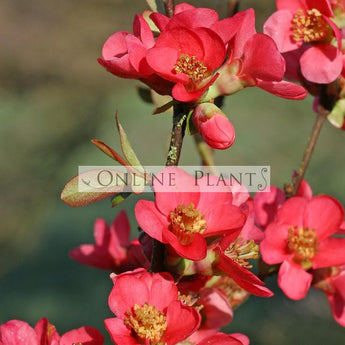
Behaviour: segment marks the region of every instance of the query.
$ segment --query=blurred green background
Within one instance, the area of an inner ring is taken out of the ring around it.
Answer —
[[[0,324],[14,318],[28,321],[31,325],[44,316],[57,326],[60,333],[85,325],[97,327],[106,335],[102,321],[112,315],[107,306],[107,298],[112,285],[107,272],[82,266],[69,259],[67,252],[80,244],[93,242],[93,221],[100,216],[109,222],[124,207],[130,216],[134,236],[137,226],[132,211],[138,197],[130,197],[120,208],[111,209],[109,199],[84,208],[70,208],[58,199],[66,181],[77,173],[78,165],[107,165],[113,162],[89,143],[92,138],[100,139],[119,150],[119,142],[114,123],[114,113],[118,110],[120,119],[141,161],[146,165],[164,165],[172,117],[167,114],[151,116],[153,107],[141,101],[134,90],[140,83],[114,77],[99,66],[96,60],[107,37],[115,31],[124,30],[131,31],[133,16],[147,8],[144,0],[31,0],[1,0],[0,5],[1,41],[0,62],[0,213]],[[237,141],[228,151],[216,153],[217,165],[271,165],[272,184],[281,186],[288,181],[293,170],[297,168],[315,117],[311,110],[312,98],[297,102],[280,99],[257,89],[247,89],[226,99],[225,109],[236,129]],[[274,298],[267,300],[253,297],[236,312],[234,320],[226,330],[230,332],[242,332],[250,336],[252,345],[322,345],[345,344],[345,330],[334,322],[325,296],[320,292],[312,290],[304,301],[291,302],[281,294],[272,279],[267,284],[277,293]],[[315,192],[331,194],[345,204],[344,182],[345,156],[343,149],[345,134],[326,123],[306,177]],[[273,0],[242,0],[241,8],[255,7],[257,15],[257,27],[260,32],[262,24],[275,7]],[[199,163],[192,138],[186,136],[180,164],[191,165]],[[210,1],[190,1],[193,5],[217,8],[221,13],[227,1]]]

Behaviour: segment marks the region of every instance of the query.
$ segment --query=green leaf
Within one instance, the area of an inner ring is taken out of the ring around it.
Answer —
[[[117,179],[105,186],[97,183],[97,177],[100,171],[98,170],[90,170],[75,176],[65,185],[61,194],[61,200],[65,202],[68,205],[74,207],[81,207],[101,200],[110,197],[116,193],[125,192],[129,187],[122,181],[126,179]],[[115,176],[115,174],[119,174],[119,176],[123,176],[125,174],[116,170],[109,170],[107,171]]]
[[[191,110],[187,116],[187,130],[188,134],[193,135],[199,132],[196,131],[198,130],[196,130],[192,120],[193,110]]]
[[[157,12],[164,14],[165,14],[165,5],[163,0],[146,0],[146,1],[148,5],[152,11]]]
[[[118,129],[120,135],[120,139],[122,151],[129,164],[126,165],[130,165],[133,166],[139,171],[144,173],[144,170],[133,149],[123,128],[120,123],[118,119],[118,115],[116,113],[116,121]]]
[[[340,128],[342,127],[344,123],[345,113],[345,99],[341,99],[337,101],[332,110],[328,115],[327,117],[330,123],[334,126],[338,128]]]
[[[103,142],[99,140],[95,139],[92,139],[91,142],[95,145],[103,152],[109,156],[111,158],[118,162],[122,165],[125,166],[129,165],[129,163],[120,155],[118,153]]]

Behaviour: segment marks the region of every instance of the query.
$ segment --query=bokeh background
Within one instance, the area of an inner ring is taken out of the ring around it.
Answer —
[[[60,201],[60,193],[67,180],[77,173],[78,165],[109,165],[113,162],[90,143],[90,139],[97,138],[119,150],[119,139],[115,129],[114,116],[116,109],[140,160],[147,165],[164,165],[172,117],[167,114],[152,116],[152,106],[140,100],[136,92],[137,82],[116,78],[101,68],[96,60],[107,37],[114,32],[121,30],[131,31],[132,21],[135,13],[141,13],[146,7],[145,0],[1,0],[0,5],[0,186],[0,324],[14,318],[28,321],[31,325],[44,316],[57,326],[60,333],[85,325],[97,327],[106,335],[103,320],[112,315],[107,306],[107,298],[112,285],[107,272],[79,265],[68,258],[68,252],[79,244],[93,242],[93,221],[100,216],[110,222],[121,209],[125,208],[129,213],[134,236],[137,228],[133,208],[138,198],[132,196],[118,208],[111,209],[109,199],[83,208],[71,208]],[[217,165],[271,165],[272,184],[280,186],[289,180],[293,169],[297,168],[315,117],[311,110],[312,98],[301,101],[287,101],[253,88],[245,90],[226,99],[225,110],[236,128],[237,140],[232,149],[216,153]],[[277,293],[274,298],[267,300],[253,297],[237,311],[227,331],[246,333],[250,338],[253,345],[327,344],[332,345],[345,343],[345,330],[334,322],[325,296],[320,291],[311,291],[305,300],[298,302],[289,301],[275,286],[273,278],[266,282]],[[315,194],[324,193],[332,195],[345,204],[344,178],[345,162],[344,145],[345,133],[334,129],[327,123],[323,129],[307,175]],[[261,31],[264,20],[276,8],[273,0],[242,0],[241,9],[254,7],[257,14],[257,30]],[[191,165],[199,163],[192,138],[186,136],[180,164]],[[213,7],[224,13],[226,0],[190,1],[193,5]]]

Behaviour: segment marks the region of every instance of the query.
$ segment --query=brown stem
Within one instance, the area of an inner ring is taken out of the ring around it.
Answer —
[[[294,179],[292,191],[292,196],[296,195],[307,170],[310,160],[318,139],[321,129],[326,118],[328,113],[329,112],[320,106],[316,121],[313,128],[312,133],[308,141],[307,147],[306,147],[300,167],[296,177]]]
[[[184,136],[186,127],[186,117],[187,119],[186,110],[182,104],[177,103],[174,106],[173,124],[169,149],[167,157],[166,166],[177,166],[179,161]],[[162,243],[154,239],[153,242],[153,248],[151,260],[151,264],[150,271],[154,272],[158,272],[162,271],[164,267],[165,253],[165,245]]]
[[[230,17],[237,13],[239,10],[239,0],[229,0],[228,9],[228,17]]]
[[[174,0],[166,0],[165,3],[165,7],[166,13],[168,17],[172,17],[174,13],[174,6],[175,8]]]

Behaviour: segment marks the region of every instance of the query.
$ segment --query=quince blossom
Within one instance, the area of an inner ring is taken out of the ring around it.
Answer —
[[[275,219],[265,230],[265,238],[260,245],[260,249],[263,260],[270,265],[282,263],[279,270],[278,277],[278,284],[285,294],[290,298],[296,300],[304,298],[308,291],[312,281],[312,274],[306,271],[312,268],[316,269],[345,264],[345,239],[341,238],[329,237],[337,233],[344,218],[344,210],[340,203],[330,196],[322,195],[314,197],[309,200],[302,197],[293,197],[287,200],[279,209]]]
[[[181,169],[173,167],[162,169],[160,174],[162,180],[165,176],[174,176],[174,184],[160,184],[157,178],[153,184],[156,198],[155,202],[143,200],[139,200],[135,208],[136,218],[141,228],[151,237],[170,246],[174,253],[190,260],[201,260],[205,258],[207,253],[207,238],[222,235],[233,232],[244,225],[247,215],[234,205],[231,191],[222,185],[212,187],[215,183],[210,184],[210,179],[205,176],[200,179],[196,179]]]
[[[199,327],[201,319],[200,315],[194,307],[187,306],[178,300],[178,290],[170,273],[162,273],[152,274],[143,269],[137,269],[112,277],[114,285],[109,297],[109,306],[112,311],[117,317],[105,320],[105,325],[112,339],[115,344],[128,344],[132,345],[147,344],[156,345],[161,344],[170,345],[174,345],[185,339],[189,336]]]
[[[336,25],[331,19],[334,15],[329,0],[276,0],[277,11],[269,17],[264,26],[264,33],[272,37],[277,44],[280,51],[284,53],[295,51],[299,49],[299,63],[302,75],[307,81],[322,84],[327,84],[333,81],[340,75],[342,68],[341,39],[341,35],[340,31]]]
[[[37,323],[34,329],[26,322],[19,320],[11,320],[1,325],[0,326],[0,345],[65,345],[78,344],[99,345],[103,345],[104,340],[99,331],[91,327],[83,327],[69,331],[61,336],[57,333],[55,326],[50,323],[47,319],[43,318],[37,322]]]
[[[96,219],[94,226],[94,231],[95,245],[91,244],[84,244],[74,249],[70,252],[70,256],[76,261],[80,263],[98,268],[109,270],[118,273],[140,267],[148,268],[149,263],[144,254],[138,239],[130,240],[130,226],[128,218],[125,212],[121,211],[115,219],[110,227],[108,225],[104,219]]]

